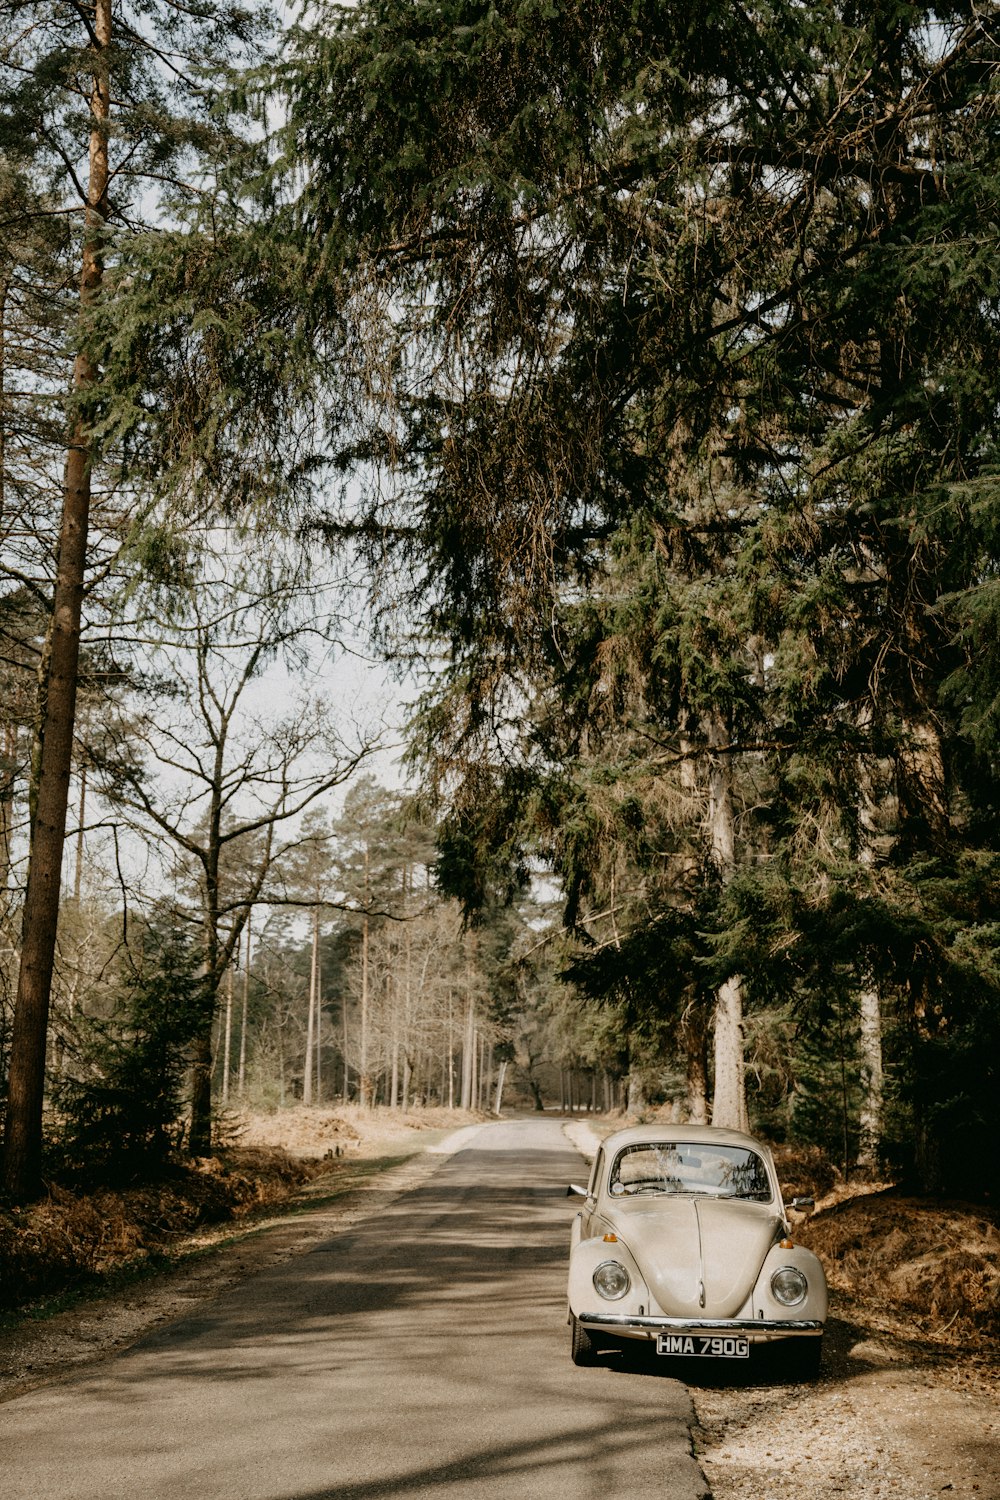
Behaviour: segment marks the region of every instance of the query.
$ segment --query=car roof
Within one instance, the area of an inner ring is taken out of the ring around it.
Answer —
[[[769,1159],[770,1151],[762,1142],[743,1132],[706,1125],[684,1124],[664,1121],[656,1123],[633,1126],[617,1131],[605,1138],[603,1148],[611,1154],[626,1146],[663,1142],[705,1143],[723,1146],[728,1145],[751,1149]]]

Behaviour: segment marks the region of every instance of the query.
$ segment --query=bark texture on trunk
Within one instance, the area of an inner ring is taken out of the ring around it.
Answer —
[[[317,908],[313,913],[309,989],[304,1063],[303,1068],[303,1105],[310,1106],[313,1100],[314,1037],[316,1032],[316,1019],[318,994],[319,912]]]
[[[369,919],[367,914],[363,917],[362,928],[361,1001],[359,1063],[359,1102],[362,1107],[368,1107],[373,1103],[368,1054],[369,1028]],[[366,843],[364,858],[364,889],[366,912],[370,901],[370,853]]]
[[[246,957],[243,976],[241,1004],[241,1023],[238,1070],[238,1096],[242,1099],[245,1091],[246,1075],[246,1041],[248,1012],[251,948],[251,922],[248,916],[246,934]]]
[[[211,1153],[211,1146],[213,1045],[210,1025],[195,1041],[192,1052],[191,1081],[191,1127],[188,1148],[192,1157],[208,1157]]]
[[[648,1099],[646,1093],[644,1081],[640,1072],[637,1068],[631,1068],[628,1077],[628,1090],[626,1107],[628,1115],[637,1117],[644,1113],[648,1107]]]
[[[877,1168],[881,1152],[883,1125],[883,1063],[881,1002],[877,990],[869,989],[862,993],[859,1000],[862,1101],[860,1112],[859,1129],[858,1166],[869,1171]]]
[[[715,1083],[711,1123],[729,1129],[748,1130],[744,1064],[743,995],[741,979],[734,977],[725,981],[719,988],[715,1013]]]
[[[502,1107],[503,1090],[508,1064],[507,1060],[501,1060],[498,1071],[494,1107],[493,1111],[495,1115],[500,1116]]]
[[[18,989],[11,1038],[3,1180],[7,1191],[16,1201],[32,1197],[40,1187],[45,1064],[51,985],[54,962],[75,723],[82,607],[87,555],[94,440],[82,416],[75,417],[67,450],[55,589],[49,630],[40,671],[40,692],[32,782],[31,836]],[[93,60],[90,105],[91,124],[88,185],[80,282],[81,322],[98,297],[104,274],[102,246],[109,181],[108,126],[110,115],[110,82],[107,61],[112,37],[112,0],[96,0],[90,51]],[[74,360],[73,391],[80,396],[97,383],[98,369],[82,347]]]
[[[230,1087],[232,1033],[233,1011],[233,970],[230,965],[227,975],[223,1041],[223,1058],[221,1092],[223,1104],[228,1104]]]
[[[873,982],[859,994],[861,1083],[862,1099],[860,1111],[857,1165],[864,1170],[872,1171],[877,1167],[881,1153],[883,1122],[883,1065],[881,997]],[[859,860],[870,872],[875,862],[875,842],[877,837],[876,798],[869,769],[863,763],[859,765],[859,823],[861,838]]]
[[[686,1068],[686,1122],[696,1124],[707,1124],[709,1120],[708,1095],[707,1037],[702,1013],[692,1006],[681,1022],[681,1032]]]
[[[712,1124],[726,1128],[746,1130],[748,1126],[745,1079],[743,1013],[743,984],[741,976],[733,975],[726,979],[717,992],[714,1028],[714,1055],[715,1071]],[[718,718],[710,721],[708,737],[710,747],[708,828],[713,861],[724,884],[731,879],[736,863],[736,841],[731,779],[731,763],[727,755],[717,751],[729,741],[724,726]]]
[[[462,1110],[470,1110],[473,1104],[474,1090],[474,1050],[476,1041],[475,1028],[475,1004],[471,993],[467,1000],[464,1041],[462,1055],[461,1106]]]

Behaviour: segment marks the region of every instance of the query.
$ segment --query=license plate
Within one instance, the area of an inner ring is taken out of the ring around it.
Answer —
[[[659,1334],[657,1340],[657,1353],[661,1355],[727,1358],[749,1358],[749,1339],[741,1337],[720,1335],[711,1336],[674,1334]]]

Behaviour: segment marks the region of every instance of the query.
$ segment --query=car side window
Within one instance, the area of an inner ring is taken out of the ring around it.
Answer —
[[[603,1148],[599,1149],[594,1163],[588,1188],[588,1197],[596,1197],[603,1172],[604,1158]]]

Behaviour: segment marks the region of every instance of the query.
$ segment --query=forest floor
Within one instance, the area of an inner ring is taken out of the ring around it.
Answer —
[[[995,1347],[948,1345],[922,1337],[907,1320],[833,1292],[820,1379],[804,1384],[783,1384],[779,1372],[741,1379],[736,1374],[692,1379],[690,1388],[696,1411],[695,1450],[716,1500],[773,1500],[785,1494],[806,1491],[810,1500],[843,1500],[847,1496],[870,1500],[933,1500],[944,1495],[1000,1500],[1000,1392]]]
[[[751,1370],[713,1367],[687,1377],[696,1412],[695,1449],[717,1500],[774,1500],[791,1489],[807,1488],[811,1500],[842,1500],[846,1494],[872,1500],[927,1500],[944,1495],[1000,1500],[1000,1371],[996,1355],[1000,1300],[1000,1229],[995,1209],[905,1197],[883,1184],[859,1190],[836,1185],[818,1196],[817,1213],[794,1232],[823,1257],[832,1291],[821,1378],[812,1384],[788,1384],[772,1364],[751,1361]],[[385,1112],[297,1110],[243,1121],[239,1147],[244,1165],[276,1152],[287,1201],[256,1204],[240,1222],[202,1226],[176,1237],[146,1269],[126,1256],[124,1273],[108,1272],[102,1294],[44,1300],[0,1324],[0,1402],[131,1344],[150,1328],[171,1320],[253,1272],[297,1253],[373,1213],[432,1174],[442,1153],[459,1148],[481,1120],[449,1111],[423,1111],[404,1117]],[[602,1128],[568,1121],[567,1133],[585,1152]],[[796,1191],[809,1191],[801,1161],[789,1165]]]

